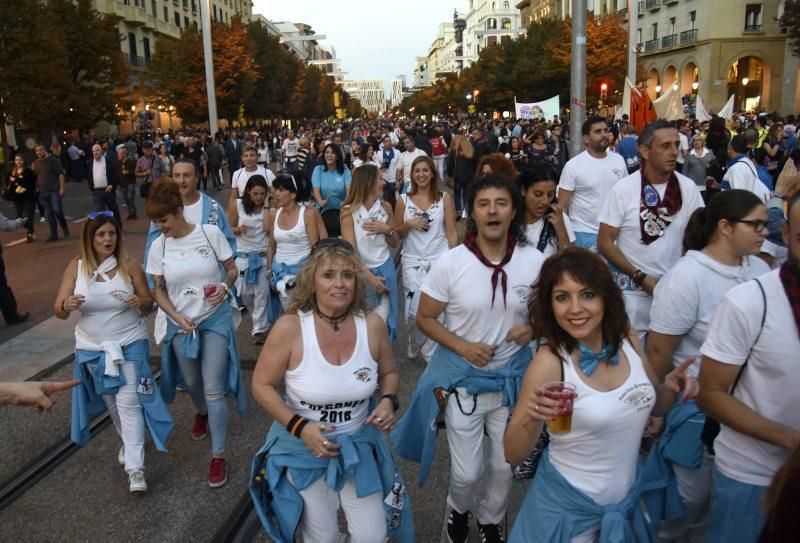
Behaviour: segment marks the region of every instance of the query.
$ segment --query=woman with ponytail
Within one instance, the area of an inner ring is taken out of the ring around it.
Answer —
[[[659,380],[688,357],[699,357],[701,347],[708,333],[712,316],[726,293],[735,286],[769,271],[769,267],[757,256],[767,235],[767,210],[761,199],[748,191],[735,189],[715,194],[705,208],[697,209],[691,217],[684,234],[684,247],[687,252],[659,282],[655,290],[647,346],[647,355]],[[710,499],[712,456],[705,450],[700,435],[706,418],[693,400],[676,406],[665,416],[663,433],[648,460],[646,469],[651,481],[660,480],[665,485],[650,495],[663,499],[670,486],[667,482],[676,479],[683,511],[666,512],[662,515],[651,515],[653,527],[664,541],[673,541],[684,536],[689,540],[704,532]],[[654,435],[663,421],[654,421],[650,428]],[[699,363],[689,368],[696,376],[699,371]],[[650,501],[648,511],[658,509]]]

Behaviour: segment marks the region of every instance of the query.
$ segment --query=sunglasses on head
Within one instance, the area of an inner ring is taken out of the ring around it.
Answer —
[[[107,210],[105,211],[97,211],[91,212],[87,214],[87,218],[90,220],[94,220],[98,218],[100,215],[104,216],[108,218],[113,218],[114,216],[113,212]]]
[[[349,251],[353,251],[354,249],[352,245],[347,241],[343,239],[339,238],[324,238],[326,239],[321,239],[314,244],[312,248],[312,252],[323,249],[328,248],[340,248]]]

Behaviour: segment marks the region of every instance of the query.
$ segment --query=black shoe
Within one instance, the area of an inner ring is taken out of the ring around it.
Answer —
[[[34,234],[30,233],[28,235],[27,233],[26,239],[27,243],[33,243],[35,240]]]
[[[58,241],[59,239],[57,235],[52,235],[44,241],[46,242],[46,243]]]
[[[128,215],[126,219],[127,220],[136,220],[138,219],[137,215],[133,214],[135,215]]]
[[[7,323],[9,325],[14,325],[23,323],[29,320],[31,315],[29,312],[25,312],[18,315],[16,319],[12,321]]]
[[[469,519],[471,515],[470,512],[463,513],[458,513],[455,509],[451,509],[450,512],[447,525],[447,535],[450,543],[467,543],[469,536]]]
[[[505,539],[502,532],[502,528],[498,525],[494,524],[487,524],[485,525],[478,522],[477,525],[479,535],[482,543],[505,543]]]
[[[70,232],[68,230],[64,230],[63,235],[64,239],[66,239],[70,237]]]

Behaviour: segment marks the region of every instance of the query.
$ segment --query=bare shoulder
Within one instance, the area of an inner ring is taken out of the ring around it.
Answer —
[[[379,314],[375,311],[368,311],[365,316],[367,325],[367,328],[370,335],[374,333],[378,333],[382,331],[386,332],[386,324]]]
[[[298,314],[283,314],[276,322],[273,326],[270,332],[270,336],[282,341],[284,341],[295,334],[299,334],[300,328],[300,320]]]

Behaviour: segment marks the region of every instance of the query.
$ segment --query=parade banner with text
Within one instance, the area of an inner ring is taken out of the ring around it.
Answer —
[[[535,119],[552,120],[554,116],[559,115],[560,109],[560,105],[559,96],[557,95],[550,99],[538,102],[530,103],[518,103],[515,96],[515,111],[517,119]]]

